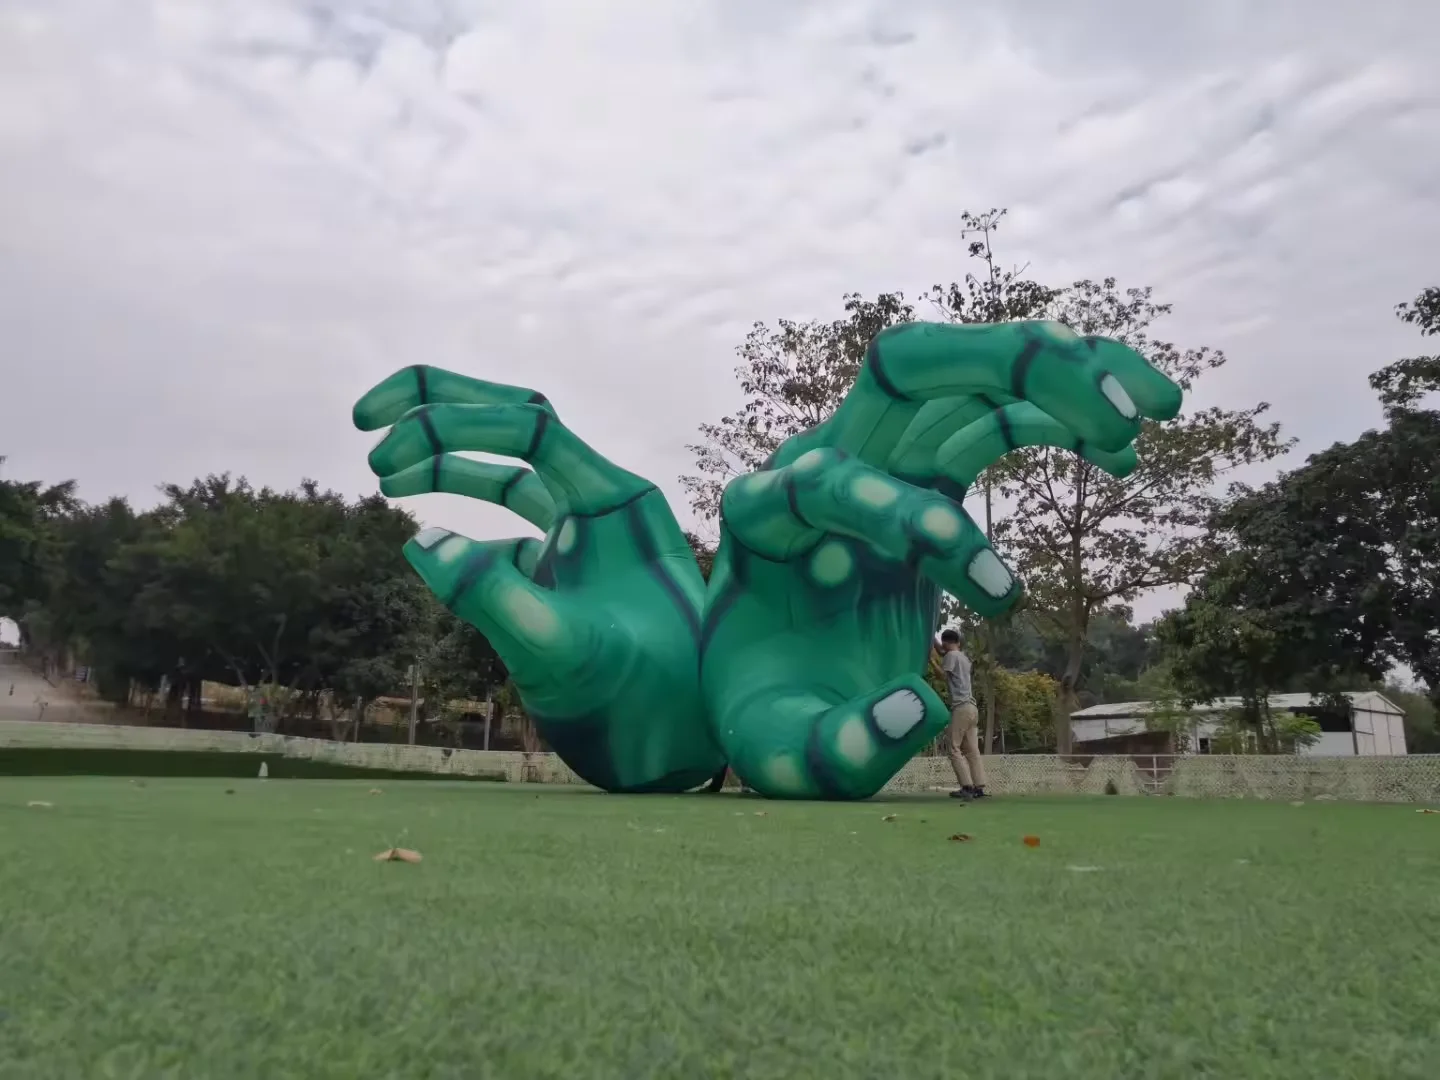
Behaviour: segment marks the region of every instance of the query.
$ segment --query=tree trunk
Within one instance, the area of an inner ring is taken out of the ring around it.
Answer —
[[[993,624],[987,622],[984,626],[984,643],[987,653],[987,664],[982,676],[982,686],[985,697],[985,712],[983,754],[993,754],[995,731],[994,668],[995,662]],[[993,503],[992,470],[988,469],[983,473],[985,523],[984,534],[988,543],[991,539],[993,530]],[[996,279],[993,259],[989,255],[989,233],[987,229],[986,233],[987,255],[992,286]]]
[[[165,721],[168,723],[175,715],[179,714],[182,726],[184,718],[182,703],[182,695],[185,683],[179,678],[172,676],[168,688],[164,710]]]
[[[1078,683],[1082,672],[1087,624],[1086,612],[1077,609],[1072,618],[1067,642],[1066,663],[1060,682],[1055,704],[1056,754],[1067,755],[1073,752],[1073,731],[1070,717],[1079,708],[1078,693]]]
[[[188,726],[190,720],[197,716],[203,709],[203,679],[193,677],[187,679],[185,711],[182,726]]]

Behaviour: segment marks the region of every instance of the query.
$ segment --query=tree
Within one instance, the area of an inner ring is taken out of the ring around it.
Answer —
[[[1098,611],[1128,603],[1149,589],[1191,582],[1207,561],[1206,526],[1226,500],[1218,486],[1227,472],[1272,459],[1289,449],[1275,424],[1260,423],[1268,404],[1240,410],[1203,409],[1164,424],[1147,423],[1135,444],[1141,467],[1121,481],[1071,454],[1042,448],[1013,452],[981,480],[982,487],[993,482],[1014,509],[993,526],[992,538],[1027,582],[1030,614],[1065,644],[1054,730],[1059,751],[1069,751],[1069,715],[1077,707],[1090,621]],[[758,322],[740,350],[743,363],[736,371],[748,401],[738,412],[702,429],[706,441],[692,448],[699,474],[681,478],[697,512],[707,519],[717,515],[722,487],[732,476],[759,468],[783,439],[819,422],[832,412],[853,380],[867,343],[884,326],[914,318],[914,308],[897,292],[869,301],[846,296],[847,320],[799,324],[781,321],[777,332]],[[1032,318],[1057,318],[1081,333],[1120,338],[1189,390],[1201,375],[1226,363],[1223,354],[1204,348],[1186,351],[1150,337],[1151,325],[1171,309],[1154,301],[1150,289],[1120,289],[1114,279],[1080,281],[1062,290],[1026,279],[1023,269],[999,270],[992,240],[1004,210],[964,215],[970,256],[985,268],[949,286],[934,286],[925,297],[944,319],[959,322],[990,322]],[[977,654],[988,654],[997,626],[972,635]]]
[[[740,409],[715,423],[701,425],[702,442],[686,447],[695,455],[697,472],[680,478],[695,510],[706,521],[717,518],[724,486],[731,478],[758,470],[785,439],[815,425],[831,415],[854,381],[869,341],[886,326],[911,320],[915,311],[900,293],[881,294],[873,301],[851,293],[844,298],[845,319],[828,322],[779,320],[775,330],[757,321],[738,351],[742,361],[735,372],[747,400]]]
[[[43,600],[45,591],[45,570],[57,523],[78,505],[74,480],[48,486],[36,481],[21,482],[0,479],[0,614],[9,615],[21,623],[24,635],[23,617],[28,607]],[[0,455],[0,467],[6,459]]]
[[[1312,456],[1304,466],[1238,499],[1216,518],[1217,541],[1226,551],[1181,619],[1197,622],[1216,617],[1205,609],[1224,611],[1233,619],[1265,624],[1286,672],[1316,682],[1384,678],[1394,663],[1406,663],[1427,687],[1433,699],[1440,702],[1440,469],[1440,411],[1416,408],[1423,394],[1440,383],[1422,372],[1426,357],[1392,364],[1370,378],[1387,408],[1388,426]],[[1414,306],[1400,305],[1401,317],[1435,302],[1431,289]],[[1425,333],[1435,333],[1434,317],[1417,320]]]
[[[221,476],[163,488],[167,501],[149,513],[137,514],[121,499],[96,507],[77,506],[51,524],[42,600],[27,616],[26,624],[53,654],[77,649],[94,668],[102,695],[123,704],[136,686],[152,692],[168,682],[170,707],[198,709],[203,681],[230,682],[265,704],[261,721],[269,725],[302,708],[316,714],[323,694],[340,710],[397,688],[400,674],[418,648],[414,640],[427,597],[399,552],[416,527],[412,518],[377,496],[351,503],[308,482],[295,492],[255,491],[244,481]]]
[[[695,557],[703,579],[708,582],[713,568],[716,546],[708,542],[694,532],[686,531],[684,535]]]
[[[1307,664],[1288,647],[1296,631],[1288,613],[1243,607],[1225,602],[1232,585],[1225,571],[1236,572],[1239,562],[1231,559],[1188,598],[1184,608],[1169,614],[1161,623],[1160,636],[1173,653],[1171,671],[1178,688],[1182,707],[1231,696],[1241,699],[1230,720],[1232,738],[1226,744],[1234,753],[1244,740],[1252,737],[1262,751],[1278,749],[1277,732],[1269,703]]]
[[[1000,269],[995,257],[993,239],[1007,210],[994,207],[983,214],[962,213],[962,234],[971,237],[966,254],[984,265],[983,277],[968,272],[961,282],[944,287],[935,285],[927,297],[946,320],[961,323],[995,323],[1044,317],[1060,293],[1023,277],[1024,268]],[[982,744],[988,754],[995,746],[998,698],[993,681],[999,666],[995,649],[998,638],[1014,632],[1016,613],[1008,612],[998,620],[977,623],[972,640],[983,705],[984,722]],[[998,470],[987,467],[977,479],[983,502],[983,531],[988,540],[994,537],[994,492]],[[951,599],[948,605],[953,616],[959,606]]]
[[[718,517],[721,493],[729,479],[760,469],[782,441],[829,418],[853,383],[870,340],[884,328],[914,319],[915,307],[898,291],[867,299],[852,293],[843,297],[844,320],[799,322],[781,319],[774,329],[757,321],[738,351],[742,362],[735,373],[747,400],[740,409],[716,423],[701,425],[702,442],[687,447],[696,457],[697,474],[680,477],[694,509],[705,521]],[[933,286],[924,297],[942,319],[965,323],[998,322],[1044,317],[1059,293],[1021,276],[1023,269],[1000,270],[990,241],[1006,211],[994,208],[983,214],[962,214],[963,232],[981,236],[968,244],[968,256],[984,264],[983,276],[968,272],[960,282]]]
[[[1428,394],[1440,391],[1440,356],[1421,356],[1397,361],[1370,376],[1370,384],[1379,394],[1388,416],[1394,416],[1416,411],[1416,406]],[[1422,291],[1414,301],[1396,305],[1396,315],[1405,323],[1416,326],[1425,337],[1440,334],[1440,287],[1431,287]]]
[[[178,645],[169,637],[147,633],[129,624],[133,601],[153,568],[143,560],[127,561],[120,559],[122,551],[138,550],[161,533],[156,516],[136,514],[125,500],[116,498],[98,506],[78,506],[52,525],[52,539],[44,571],[46,585],[43,598],[29,613],[25,622],[33,641],[54,662],[70,651],[78,652],[92,668],[92,681],[104,698],[120,703],[128,702],[133,680],[155,690],[170,670]]]
[[[426,612],[416,632],[413,653],[420,666],[421,688],[427,718],[457,722],[466,710],[467,702],[489,699],[494,715],[503,720],[504,687],[509,683],[509,675],[502,661],[489,642],[479,631],[450,612],[416,579],[415,586],[423,589]]]
[[[157,512],[168,527],[150,549],[127,554],[152,561],[151,573],[133,602],[133,622],[148,630],[166,630],[186,651],[174,659],[177,677],[193,684],[205,678],[233,682],[264,704],[262,720],[268,727],[307,700],[312,706],[319,692],[338,686],[357,695],[380,683],[384,669],[365,671],[356,664],[395,653],[418,621],[421,593],[399,551],[416,527],[412,517],[375,496],[353,505],[307,481],[295,492],[254,491],[245,481],[211,476],[184,489],[171,485],[165,489],[169,502]]]
[[[881,294],[872,301],[851,293],[843,299],[848,318],[828,323],[780,321],[776,332],[758,322],[739,350],[743,362],[735,372],[748,399],[741,409],[716,424],[702,425],[703,443],[688,447],[696,456],[698,474],[680,478],[696,510],[706,520],[717,517],[724,485],[734,476],[760,469],[783,440],[821,422],[835,410],[854,381],[869,341],[884,327],[915,318],[915,308],[898,292]],[[996,322],[1041,317],[1057,293],[1021,276],[1022,270],[1003,271],[997,266],[991,240],[1006,210],[992,209],[984,214],[962,214],[962,232],[971,237],[967,254],[984,265],[983,274],[967,273],[960,282],[933,286],[925,297],[941,318],[961,323]],[[983,691],[994,669],[990,648],[996,629],[977,625],[969,646]],[[986,692],[985,746],[994,745],[996,694]],[[984,530],[991,532],[991,469],[979,479],[985,495]],[[948,622],[962,618],[953,600],[947,607]]]
[[[1134,444],[1140,465],[1125,479],[1113,477],[1073,454],[1047,449],[1026,449],[1010,454],[995,467],[1001,493],[1013,501],[1013,510],[996,527],[996,542],[1016,565],[1030,592],[1033,610],[1066,645],[1056,716],[1057,751],[1067,753],[1070,745],[1069,716],[1077,707],[1088,629],[1095,612],[1132,601],[1148,590],[1192,582],[1212,558],[1207,526],[1228,501],[1219,484],[1237,468],[1274,459],[1294,443],[1281,438],[1278,425],[1260,422],[1269,405],[1263,402],[1243,409],[1200,408],[1166,423],[1146,422]],[[1189,391],[1202,375],[1225,364],[1224,354],[1204,347],[1185,351],[1150,336],[1151,325],[1171,311],[1171,305],[1156,303],[1149,288],[1120,289],[1114,279],[1077,282],[1058,296],[1048,313],[1084,335],[1101,335],[1123,341]]]
[[[1437,722],[1437,703],[1422,693],[1391,680],[1374,687],[1405,711],[1404,725],[1408,752],[1416,754],[1440,754],[1440,726]]]

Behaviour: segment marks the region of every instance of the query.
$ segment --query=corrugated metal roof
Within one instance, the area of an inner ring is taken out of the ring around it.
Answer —
[[[1077,711],[1071,715],[1071,720],[1096,719],[1127,719],[1143,717],[1156,709],[1157,703],[1153,701],[1134,701],[1101,704]],[[1363,711],[1374,711],[1404,715],[1404,711],[1379,693],[1372,691],[1348,692],[1342,695],[1349,699],[1353,708]],[[1317,695],[1308,693],[1273,694],[1269,699],[1270,709],[1300,710],[1317,703]],[[1191,708],[1195,713],[1216,713],[1240,707],[1241,698],[1221,698],[1209,703],[1198,703]]]

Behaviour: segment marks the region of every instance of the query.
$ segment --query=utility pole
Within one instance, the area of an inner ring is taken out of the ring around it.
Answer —
[[[487,685],[485,704],[485,717],[483,733],[483,744],[482,749],[486,751],[490,750],[490,742],[492,723],[492,716],[494,708],[493,699],[493,687]]]
[[[418,661],[410,666],[411,686],[409,721],[408,730],[408,744],[415,745],[418,719],[418,704],[420,667]]]

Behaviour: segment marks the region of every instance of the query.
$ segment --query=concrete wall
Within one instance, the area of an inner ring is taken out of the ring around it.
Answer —
[[[1440,803],[1440,755],[1337,757],[1195,755],[1178,757],[1109,755],[1067,759],[1052,755],[998,755],[987,758],[990,789],[998,794],[1030,795],[1059,794],[1155,794],[1205,798],[1340,799],[1355,801]],[[234,732],[12,721],[0,723],[0,749],[11,747],[208,750],[241,753],[263,752],[365,768],[460,776],[502,773],[511,782],[583,784],[555,755],[445,749],[420,746],[350,743]],[[946,758],[913,758],[887,786],[886,794],[940,791],[955,786]]]

